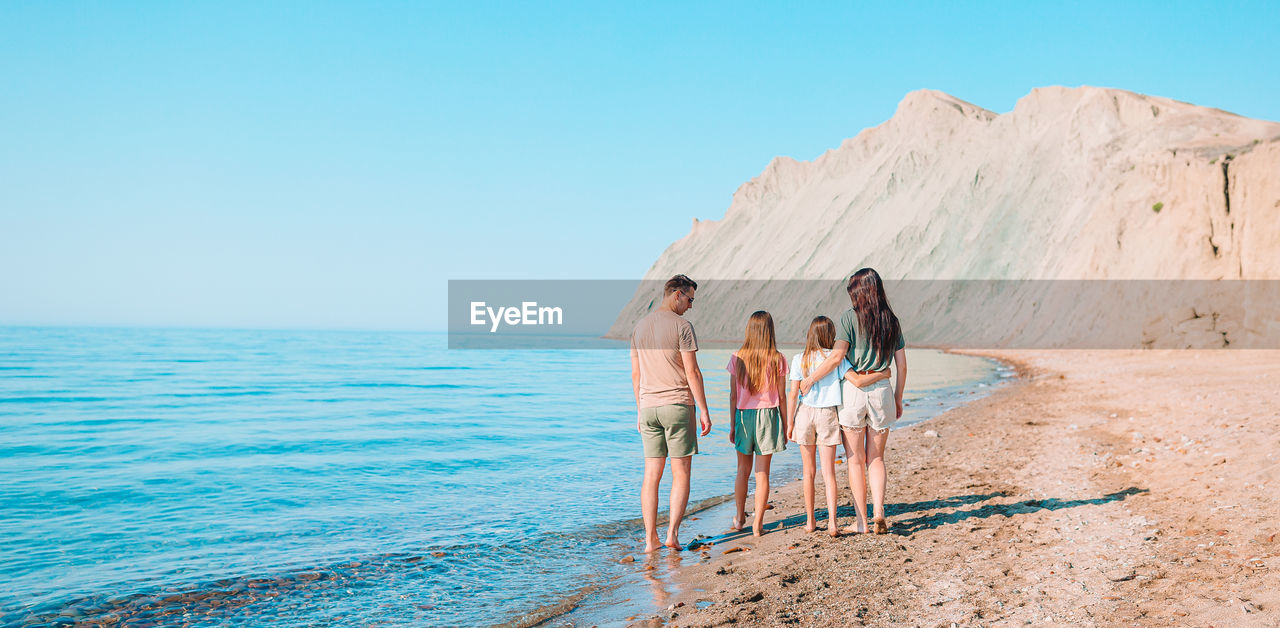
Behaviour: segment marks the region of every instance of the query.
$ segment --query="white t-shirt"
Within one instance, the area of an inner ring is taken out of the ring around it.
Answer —
[[[800,402],[807,406],[814,407],[830,407],[840,405],[842,400],[841,389],[841,382],[845,374],[851,367],[847,360],[841,360],[839,364],[829,373],[813,385],[807,393],[800,396]],[[795,355],[791,362],[789,373],[789,379],[793,381],[801,381],[805,376],[800,364],[803,353]],[[829,354],[829,350],[820,350],[811,355],[810,371],[816,369]]]

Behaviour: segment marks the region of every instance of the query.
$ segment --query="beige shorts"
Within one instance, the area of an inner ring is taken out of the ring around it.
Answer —
[[[840,428],[837,407],[812,407],[801,403],[798,407],[795,419],[793,436],[795,441],[802,445],[812,445],[835,446],[841,443]]]
[[[859,429],[867,426],[878,431],[888,430],[897,420],[894,388],[887,378],[862,388],[857,387],[845,379],[842,385],[842,404],[839,411],[839,423],[843,429]]]

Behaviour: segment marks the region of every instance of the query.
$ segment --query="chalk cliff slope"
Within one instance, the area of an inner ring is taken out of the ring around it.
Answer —
[[[655,281],[683,272],[710,288],[727,280],[843,279],[862,266],[876,267],[886,279],[1075,279],[1280,279],[1280,124],[1245,118],[1223,111],[1115,89],[1049,87],[1032,90],[1011,112],[1000,115],[934,90],[908,93],[890,120],[866,130],[808,163],[781,156],[737,190],[722,221],[695,221],[690,233],[668,247],[644,277]],[[752,283],[736,282],[740,299],[714,293],[690,313],[703,337],[735,339],[752,305]],[[836,314],[848,301],[841,296],[820,304],[760,299],[772,306],[782,334],[800,335],[813,313]],[[623,310],[609,335],[627,337],[632,323],[656,303],[651,284],[646,284]],[[1147,326],[1144,346],[1181,346],[1189,336]],[[1200,347],[1223,339],[1212,321],[1197,325],[1217,340],[1189,342]],[[913,318],[948,319],[945,303]],[[1266,333],[1267,323],[1254,321],[1252,334]],[[953,325],[962,325],[965,314],[952,311]]]

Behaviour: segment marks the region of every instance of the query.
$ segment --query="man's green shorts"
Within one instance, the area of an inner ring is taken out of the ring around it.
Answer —
[[[675,458],[689,456],[698,452],[697,437],[694,420],[695,415],[694,406],[681,404],[667,405],[640,409],[640,430],[645,457],[671,457]]]

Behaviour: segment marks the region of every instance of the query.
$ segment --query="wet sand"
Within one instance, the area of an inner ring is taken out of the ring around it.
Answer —
[[[800,484],[793,482],[774,490],[767,534],[757,541],[748,534],[712,538],[712,545],[685,553],[673,589],[681,591],[660,615],[632,619],[632,624],[713,625],[983,625],[1002,624],[1275,626],[1280,623],[1280,362],[1280,351],[1010,351],[983,353],[1019,366],[1019,382],[928,422],[893,433],[888,448],[890,534],[830,537],[805,533]],[[842,526],[853,521],[842,465],[838,467]]]

